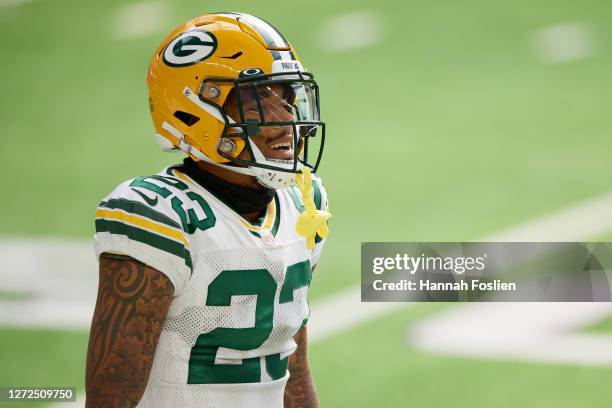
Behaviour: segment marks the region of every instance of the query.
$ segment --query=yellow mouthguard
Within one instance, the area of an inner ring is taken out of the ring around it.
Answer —
[[[309,168],[303,167],[300,173],[296,173],[296,181],[304,202],[304,210],[299,217],[296,223],[296,232],[301,236],[305,237],[307,241],[306,245],[308,249],[314,249],[315,245],[315,238],[317,234],[322,238],[326,238],[330,232],[326,221],[332,216],[329,212],[317,210],[313,199],[312,176]]]

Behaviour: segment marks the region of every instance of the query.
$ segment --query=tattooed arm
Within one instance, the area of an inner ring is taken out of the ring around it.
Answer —
[[[147,383],[155,351],[163,323],[171,301],[174,289],[168,278],[158,271],[130,257],[106,254],[100,257],[99,285],[97,299],[91,327],[87,356],[86,379],[86,407],[107,408],[134,408],[142,396]]]
[[[284,408],[318,408],[319,406],[314,384],[307,361],[307,330],[304,325],[294,337],[297,344],[297,349],[289,358],[288,368],[290,373],[290,376],[285,389],[284,400]]]

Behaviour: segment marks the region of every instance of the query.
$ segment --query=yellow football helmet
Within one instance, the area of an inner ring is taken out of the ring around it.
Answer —
[[[257,17],[240,13],[214,13],[199,17],[185,23],[172,32],[157,49],[150,64],[147,80],[151,114],[160,146],[165,150],[182,150],[196,160],[202,160],[240,173],[254,176],[267,187],[276,189],[289,186],[302,166],[307,166],[315,172],[320,162],[324,144],[325,126],[319,115],[319,90],[312,74],[305,71],[294,49],[274,27]],[[293,143],[277,143],[273,148],[287,151],[283,159],[267,157],[253,141],[266,127],[285,130],[292,137]],[[282,93],[284,116],[275,114],[266,104],[266,95],[273,89],[278,94]],[[309,139],[319,137],[316,149],[308,149]],[[233,110],[226,105],[231,100]],[[314,158],[309,160],[309,152]]]

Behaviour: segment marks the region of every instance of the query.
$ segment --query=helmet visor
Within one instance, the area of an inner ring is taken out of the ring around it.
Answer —
[[[230,97],[224,109],[229,116],[241,123],[254,120],[263,125],[268,123],[289,122],[319,121],[318,99],[316,87],[311,83],[285,81],[287,82],[271,81],[263,84],[241,84],[235,88],[235,101]]]

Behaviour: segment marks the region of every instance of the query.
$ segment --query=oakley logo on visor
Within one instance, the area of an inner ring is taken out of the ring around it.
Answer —
[[[187,66],[195,64],[211,56],[215,51],[217,47],[217,40],[212,33],[203,30],[195,29],[181,34],[168,44],[163,53],[163,59],[166,64],[175,67]]]

